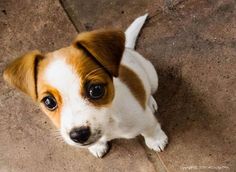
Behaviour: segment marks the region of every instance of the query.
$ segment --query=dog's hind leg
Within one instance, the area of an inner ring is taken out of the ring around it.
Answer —
[[[158,109],[158,107],[157,103],[153,96],[150,96],[148,102],[148,104],[151,109],[154,115],[155,111],[156,113]]]
[[[168,138],[164,132],[161,128],[160,124],[157,121],[156,124],[151,127],[150,127],[146,129],[142,132],[142,136],[144,136],[145,142],[146,144],[149,148],[159,152],[164,150],[165,147],[168,142]]]

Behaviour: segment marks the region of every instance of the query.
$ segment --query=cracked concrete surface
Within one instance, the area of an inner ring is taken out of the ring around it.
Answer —
[[[147,12],[151,14],[140,36],[137,47],[138,51],[154,63],[160,78],[160,87],[156,96],[159,106],[158,118],[169,135],[170,143],[165,151],[158,154],[146,148],[141,137],[131,140],[114,140],[111,152],[103,159],[96,159],[85,150],[73,148],[63,143],[53,125],[32,101],[17,91],[7,86],[0,76],[0,172],[23,172],[60,171],[168,171],[174,172],[187,171],[236,171],[236,119],[235,115],[236,109],[236,38],[236,2],[232,0],[150,0],[146,1],[142,0],[131,1],[121,0],[93,0],[88,1],[76,0],[26,1],[0,0],[0,75],[9,61],[30,50],[39,49],[44,52],[54,50],[70,44],[78,31],[91,30],[98,28],[112,27],[125,29],[135,18]]]

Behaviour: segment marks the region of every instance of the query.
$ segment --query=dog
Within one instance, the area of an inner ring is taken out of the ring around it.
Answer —
[[[88,148],[91,153],[96,157],[100,158],[104,156],[109,149],[108,142],[117,138],[124,138],[129,139],[141,134],[144,138],[147,146],[156,151],[162,151],[168,142],[168,138],[161,127],[154,115],[158,107],[156,102],[152,95],[156,92],[158,85],[158,77],[155,69],[151,62],[135,51],[135,44],[139,33],[148,15],[146,14],[136,19],[125,32],[118,30],[98,30],[80,33],[70,46],[51,52],[42,54],[39,50],[32,51],[16,59],[7,66],[3,73],[4,79],[12,86],[17,88],[31,97],[34,101],[38,102],[41,108],[47,115],[59,130],[66,143],[82,148]]]

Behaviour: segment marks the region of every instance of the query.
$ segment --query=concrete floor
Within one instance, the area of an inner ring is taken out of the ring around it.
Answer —
[[[159,106],[158,118],[161,122],[170,139],[169,145],[164,152],[158,154],[147,149],[141,137],[131,140],[114,140],[111,152],[103,159],[96,159],[85,150],[73,148],[63,143],[54,127],[44,114],[27,97],[6,85],[0,76],[0,172],[27,172],[96,171],[141,171],[145,172],[160,171],[180,172],[185,171],[223,171],[232,172],[236,171],[236,31],[236,0],[147,0],[112,0],[92,0],[88,1],[78,0],[49,0],[34,1],[28,0],[0,0],[0,75],[8,62],[29,50],[39,49],[45,52],[54,50],[69,45],[77,33],[81,31],[107,27],[113,27],[125,29],[135,18],[147,12],[151,15],[140,36],[137,47],[138,51],[154,63],[160,77],[160,86],[156,96]]]

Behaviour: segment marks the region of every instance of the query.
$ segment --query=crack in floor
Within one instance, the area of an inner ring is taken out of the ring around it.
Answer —
[[[75,22],[74,19],[75,17],[72,16],[75,15],[72,9],[69,4],[70,3],[63,0],[59,0],[59,2],[61,5],[63,9],[70,21],[71,22],[78,33],[81,32],[85,31],[87,30],[85,26],[83,25],[79,19],[78,18]]]
[[[144,150],[146,154],[147,158],[149,161],[150,162],[151,162],[156,172],[169,172],[166,166],[161,158],[158,153],[154,151],[149,149],[145,144],[144,139],[140,136],[141,137],[137,137],[139,138],[137,139],[139,143]]]

